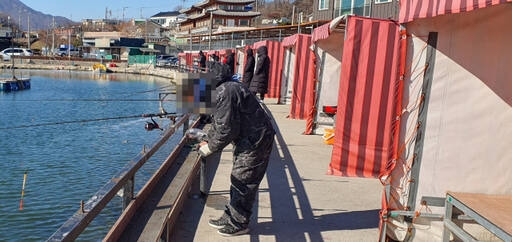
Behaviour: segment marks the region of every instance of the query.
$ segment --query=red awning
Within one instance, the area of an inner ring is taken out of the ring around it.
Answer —
[[[295,44],[297,40],[299,35],[297,34],[290,36],[283,39],[282,42],[283,47],[287,47],[295,45]]]
[[[330,23],[328,23],[314,29],[312,36],[312,41],[313,43],[319,40],[326,39],[329,37],[330,33]]]
[[[381,20],[350,16],[347,21],[347,30],[342,63],[336,124],[335,139],[331,163],[329,167],[330,174],[344,176],[376,178],[386,170],[386,166],[391,162],[393,153],[393,133],[395,122],[395,109],[398,90],[399,76],[399,52],[400,48],[399,25],[389,20]]]
[[[404,23],[412,21],[416,19],[424,18],[433,17],[446,14],[451,14],[464,12],[468,12],[476,9],[485,8],[491,6],[509,2],[512,2],[512,0],[475,0],[471,1],[463,0],[402,0],[400,3],[400,15],[399,17],[400,23]]]
[[[253,44],[252,48],[255,50],[256,50],[260,47],[263,46],[267,46],[268,48],[268,43],[271,41],[265,40],[264,41],[260,41]]]

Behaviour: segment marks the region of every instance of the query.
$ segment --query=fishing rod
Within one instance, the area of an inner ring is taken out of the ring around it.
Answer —
[[[5,101],[16,102],[172,102],[177,101],[174,99],[43,99],[35,100],[37,99],[30,100],[32,99],[28,99],[24,100],[7,100]]]
[[[170,116],[170,118],[174,118],[176,117],[170,115],[174,115],[177,113],[170,113],[164,112],[166,113],[148,114],[135,115],[127,116],[111,117],[105,118],[93,119],[79,120],[69,121],[55,122],[36,124],[30,125],[26,125],[7,127],[0,128],[0,130],[6,130],[17,129],[30,128],[39,127],[50,126],[61,125],[79,123],[95,122],[104,121],[114,120],[129,119],[142,118],[161,117]]]

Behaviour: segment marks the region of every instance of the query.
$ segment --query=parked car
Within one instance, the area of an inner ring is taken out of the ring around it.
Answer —
[[[0,56],[1,55],[3,60],[5,61],[9,61],[11,58],[11,56],[32,56],[34,55],[33,51],[29,49],[19,48],[7,48],[0,52]]]
[[[80,55],[80,51],[78,49],[74,48],[69,49],[65,47],[60,47],[62,48],[55,49],[54,54],[57,56],[65,57],[68,56],[68,51],[69,51],[71,56],[78,56]]]
[[[180,60],[176,57],[171,57],[171,59],[170,66],[173,67],[178,67],[179,61]]]
[[[156,63],[157,66],[161,67],[168,66],[172,66],[172,65],[174,58],[178,59],[174,56],[170,55],[159,55],[161,56],[157,56]]]

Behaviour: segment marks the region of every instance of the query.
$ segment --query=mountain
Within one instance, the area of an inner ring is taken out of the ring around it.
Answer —
[[[19,17],[21,12],[21,25],[23,30],[27,30],[27,14],[31,14],[30,15],[31,30],[36,30],[47,29],[52,23],[54,16],[37,11],[29,7],[19,0],[0,0],[0,12],[7,15],[10,15],[13,22],[19,24]],[[64,26],[74,23],[65,17],[55,16],[55,22],[56,26]]]

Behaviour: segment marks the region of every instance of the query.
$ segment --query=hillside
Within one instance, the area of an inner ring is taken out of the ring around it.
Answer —
[[[42,13],[31,8],[26,5],[19,0],[0,0],[0,12],[10,16],[14,23],[18,23],[20,11],[21,13],[21,25],[24,30],[28,29],[27,28],[27,14],[30,14],[31,18],[31,29],[35,30],[46,29],[51,25],[53,19],[52,15]],[[73,23],[69,19],[59,16],[55,17],[56,26],[62,26],[67,25]]]

